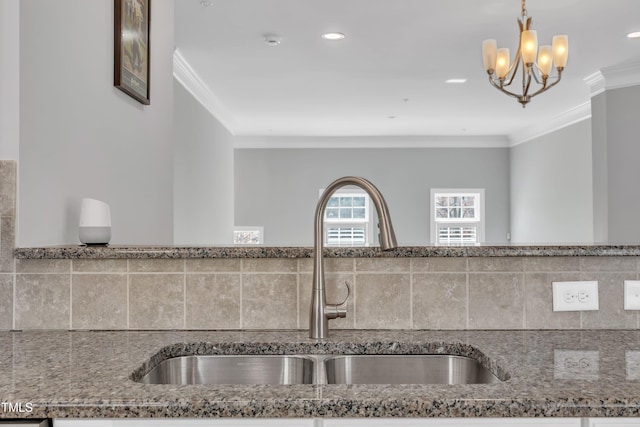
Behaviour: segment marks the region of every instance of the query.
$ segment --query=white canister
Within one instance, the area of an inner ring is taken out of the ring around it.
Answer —
[[[83,198],[81,204],[80,218],[79,225],[79,239],[81,243],[91,245],[108,244],[111,238],[111,218],[109,205],[101,201],[89,198]]]

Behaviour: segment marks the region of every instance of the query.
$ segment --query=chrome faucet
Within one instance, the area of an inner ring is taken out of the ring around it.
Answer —
[[[324,277],[323,247],[324,235],[324,211],[332,194],[338,189],[347,185],[357,186],[368,193],[377,211],[380,232],[379,237],[381,248],[387,250],[396,248],[397,244],[387,205],[382,195],[374,185],[364,178],[347,176],[336,180],[328,186],[322,194],[318,202],[315,213],[314,238],[314,258],[313,285],[310,316],[310,337],[316,339],[324,339],[328,337],[328,320],[337,318],[346,317],[346,305],[350,292],[349,284],[345,283],[348,289],[348,295],[341,304],[327,304]]]

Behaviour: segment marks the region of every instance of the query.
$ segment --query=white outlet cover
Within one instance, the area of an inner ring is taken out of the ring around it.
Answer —
[[[578,350],[554,350],[554,376],[556,379],[577,380],[599,380],[599,351],[587,350],[582,351]]]
[[[624,310],[640,310],[640,281],[636,280],[624,280]]]
[[[598,286],[598,281],[566,281],[562,282],[552,282],[553,292],[553,311],[591,311],[599,309]]]

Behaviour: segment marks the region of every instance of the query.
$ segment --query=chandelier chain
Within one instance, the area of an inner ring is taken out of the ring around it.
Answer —
[[[522,16],[523,17],[527,16],[528,13],[526,9],[525,0],[521,0],[521,4]]]

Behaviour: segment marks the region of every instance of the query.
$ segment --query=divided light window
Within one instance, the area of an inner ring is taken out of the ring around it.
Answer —
[[[325,227],[324,244],[327,246],[368,246],[370,239],[369,235],[370,227],[370,209],[369,197],[366,193],[352,192],[336,192],[329,200],[325,210],[324,219]]]
[[[464,190],[449,189],[445,190],[431,190],[431,204],[432,210],[431,219],[432,243],[443,245],[459,245],[478,244],[484,240],[484,220],[483,207],[484,189]]]

